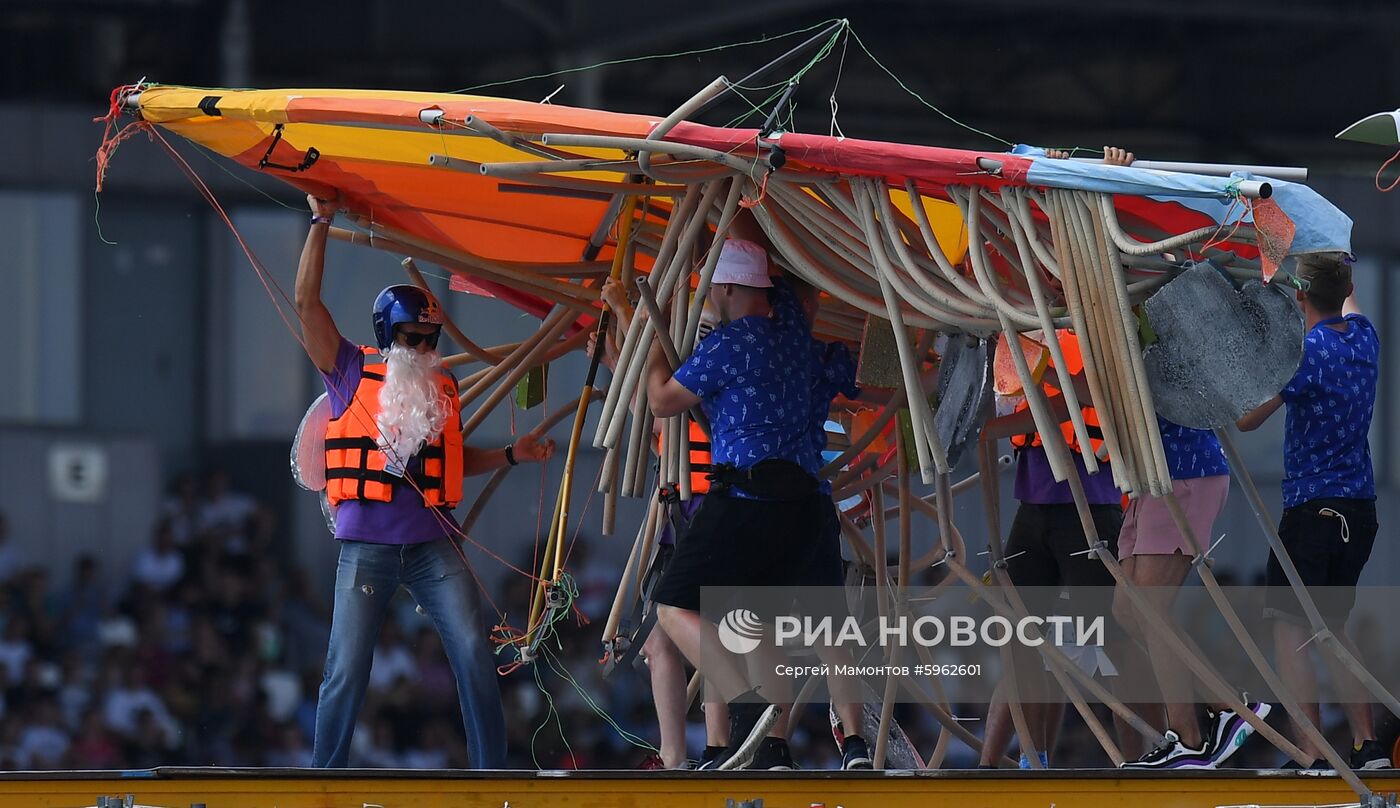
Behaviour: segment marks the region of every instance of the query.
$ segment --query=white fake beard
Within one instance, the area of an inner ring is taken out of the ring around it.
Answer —
[[[385,379],[379,394],[380,410],[376,420],[380,431],[380,444],[385,447],[391,464],[401,467],[426,444],[441,435],[451,412],[439,388],[439,374],[442,368],[441,356],[437,351],[422,352],[394,343],[384,353],[386,368]]]

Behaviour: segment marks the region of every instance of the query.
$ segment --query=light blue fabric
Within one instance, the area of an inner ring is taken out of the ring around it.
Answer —
[[[1140,196],[1163,202],[1175,202],[1202,213],[1218,223],[1233,222],[1241,211],[1238,205],[1231,210],[1236,195],[1235,184],[1244,180],[1261,180],[1269,182],[1273,190],[1272,198],[1294,223],[1297,228],[1289,254],[1329,251],[1351,252],[1352,220],[1310,187],[1296,183],[1256,176],[1248,172],[1235,172],[1229,178],[1045,158],[1043,149],[1021,145],[1012,150],[1013,154],[1032,158],[1033,162],[1026,175],[1028,185]],[[1247,212],[1244,221],[1252,221]]]

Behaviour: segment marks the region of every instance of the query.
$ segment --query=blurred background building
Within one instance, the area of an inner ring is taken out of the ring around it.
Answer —
[[[100,199],[93,196],[94,155],[111,88],[138,80],[227,87],[349,87],[461,91],[664,115],[717,75],[741,76],[795,44],[794,38],[700,53],[690,51],[775,36],[845,15],[859,36],[808,74],[798,95],[792,128],[864,138],[997,150],[1007,141],[1058,146],[1122,145],[1153,159],[1309,166],[1311,184],[1354,218],[1358,300],[1385,336],[1400,322],[1400,197],[1378,193],[1372,181],[1383,150],[1333,141],[1332,134],[1364,115],[1400,104],[1400,5],[1383,0],[1268,2],[1085,0],[1075,3],[767,0],[706,4],[523,0],[347,0],[327,5],[235,0],[3,0],[0,12],[0,220],[9,239],[0,262],[10,369],[0,388],[0,650],[0,767],[142,766],[162,763],[296,765],[309,761],[309,729],[324,646],[335,553],[316,500],[288,477],[288,443],[320,383],[231,233],[159,147],[139,138],[121,147]],[[356,755],[365,765],[458,766],[464,761],[451,681],[432,629],[407,601],[384,638]],[[515,762],[529,767],[532,734],[540,765],[633,765],[639,757],[561,676],[520,671],[505,680]],[[631,671],[605,684],[597,677],[598,634],[640,507],[625,502],[618,537],[598,537],[600,503],[583,507],[574,565],[591,625],[570,631],[561,660],[620,725],[651,738],[647,691]],[[289,291],[306,226],[305,202],[284,186],[181,145],[182,154],[217,194],[238,232],[282,288]],[[524,581],[495,556],[524,567],[559,479],[558,462],[513,473],[473,531],[475,570],[498,607],[521,622]],[[325,295],[348,337],[369,342],[369,304],[377,290],[404,277],[390,255],[331,243]],[[1387,538],[1400,510],[1387,495],[1400,486],[1400,441],[1394,421],[1398,352],[1387,352],[1372,440],[1383,530],[1364,583],[1400,579],[1400,555]],[[501,344],[533,332],[535,321],[494,300],[448,291],[445,271],[425,266],[457,321]],[[1220,570],[1245,583],[1261,573],[1266,550],[1241,495],[1234,495],[1218,525]],[[1241,440],[1252,469],[1277,513],[1282,418]],[[496,447],[543,417],[539,408],[494,416],[470,441]],[[580,356],[552,367],[548,407],[572,399],[584,376]],[[963,501],[958,516],[971,545],[984,543],[976,502]],[[617,63],[517,82],[497,82],[641,56],[684,53],[672,58]],[[811,767],[830,760],[831,744],[812,742],[802,756]],[[578,477],[585,497],[599,457],[587,450]],[[817,715],[797,738],[821,739],[824,721]],[[911,734],[927,740],[932,728],[910,713]],[[553,692],[560,725],[543,729],[551,707],[543,691]],[[706,122],[722,124],[745,109],[717,109]]]

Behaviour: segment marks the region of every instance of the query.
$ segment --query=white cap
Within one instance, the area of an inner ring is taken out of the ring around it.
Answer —
[[[754,242],[741,239],[729,239],[724,244],[711,280],[712,284],[734,284],[754,288],[771,288],[773,284],[768,272],[767,254],[763,247]]]

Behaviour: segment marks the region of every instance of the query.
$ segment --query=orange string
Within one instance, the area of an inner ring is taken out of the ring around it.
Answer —
[[[1381,186],[1381,175],[1391,163],[1400,157],[1400,149],[1384,162],[1377,171],[1375,178],[1375,185],[1378,191],[1385,193],[1389,192],[1395,188],[1400,182],[1400,174],[1388,185],[1384,187]]]

